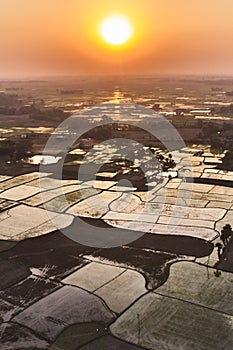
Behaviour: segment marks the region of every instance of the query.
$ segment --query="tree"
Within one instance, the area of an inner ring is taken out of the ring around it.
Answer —
[[[15,157],[18,161],[19,160],[28,156],[28,154],[32,149],[32,141],[28,138],[24,139],[19,139],[21,140],[17,142],[15,152]]]
[[[14,153],[15,149],[15,142],[10,140],[4,139],[0,139],[0,156],[7,156],[12,157]]]
[[[233,151],[232,149],[228,151],[224,157],[222,161],[222,165],[221,168],[228,170],[233,170]]]
[[[217,278],[221,276],[221,271],[217,270],[214,272],[215,277],[217,277]]]
[[[215,247],[217,248],[218,259],[220,260],[222,251],[222,244],[220,243],[216,243]]]
[[[233,233],[232,228],[230,224],[226,224],[221,231],[221,235],[220,238],[222,241],[225,247],[227,245],[230,239],[233,235]]]

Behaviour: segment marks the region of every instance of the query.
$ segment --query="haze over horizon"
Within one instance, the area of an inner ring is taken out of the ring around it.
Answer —
[[[82,1],[72,0],[68,2],[64,0],[35,0],[31,2],[24,0],[0,0],[0,38],[1,44],[0,67],[0,78],[17,78],[35,76],[74,75],[116,75],[134,74],[138,75],[177,74],[196,74],[233,75],[233,48],[231,44],[233,40],[233,23],[232,19],[233,7],[233,0],[224,0],[215,3],[211,0],[200,1],[168,0],[161,2],[153,0],[136,1],[130,0],[119,0],[116,5],[106,0],[95,1],[91,0]],[[124,45],[115,48],[105,43],[99,35],[98,29],[102,20],[114,14],[120,14],[127,17],[133,27],[134,31],[132,38]]]

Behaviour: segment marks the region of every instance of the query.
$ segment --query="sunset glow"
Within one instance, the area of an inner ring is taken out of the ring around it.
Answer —
[[[103,21],[100,26],[100,34],[103,39],[108,43],[112,45],[120,45],[128,41],[131,37],[133,32],[132,27],[129,21],[124,17],[120,15],[115,15],[110,17],[109,17],[104,20]]]
[[[64,75],[115,74],[120,68],[121,74],[228,74],[232,73],[233,50],[230,44],[233,39],[233,23],[232,19],[233,5],[233,0],[224,0],[213,4],[212,0],[188,2],[184,0],[151,1],[119,0],[115,2],[104,0],[99,2],[92,0],[78,1],[52,0],[48,1],[0,0],[0,40],[1,44],[0,67],[0,77],[6,77],[44,75]]]

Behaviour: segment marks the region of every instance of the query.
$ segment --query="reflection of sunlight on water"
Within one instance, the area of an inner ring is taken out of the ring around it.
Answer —
[[[114,98],[117,100],[121,99],[123,96],[121,92],[119,91],[114,91]]]
[[[43,164],[45,165],[54,164],[58,162],[62,157],[56,156],[58,157],[46,155],[35,155],[31,157],[30,157],[25,160],[25,162],[30,164],[37,165]]]
[[[131,99],[127,97],[125,97],[123,93],[121,91],[117,90],[116,89],[113,93],[113,98],[109,99],[111,100],[107,102],[114,103],[127,102],[131,101]]]
[[[108,102],[115,103],[121,102],[122,98],[123,100],[123,94],[119,91],[117,90],[113,92],[113,98]]]

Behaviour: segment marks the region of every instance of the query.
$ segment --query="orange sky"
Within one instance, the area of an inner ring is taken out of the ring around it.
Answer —
[[[120,0],[116,1],[98,0],[0,0],[0,78],[13,77],[55,75],[96,74],[157,74],[161,73],[216,74],[233,74],[233,0],[215,0]],[[102,19],[115,13],[127,16],[134,27],[134,36],[127,45],[115,49],[104,43],[99,36],[98,27]]]

